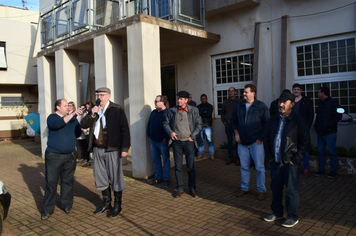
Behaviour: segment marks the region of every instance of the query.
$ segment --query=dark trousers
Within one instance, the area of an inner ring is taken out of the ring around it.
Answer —
[[[175,174],[177,185],[177,190],[183,190],[184,188],[183,178],[182,174],[183,156],[183,151],[185,154],[186,162],[189,181],[188,180],[189,189],[191,190],[195,190],[196,188],[196,175],[194,163],[195,163],[195,149],[194,142],[188,141],[173,141],[172,145],[173,147],[173,151],[175,166]]]
[[[299,219],[298,213],[299,201],[299,189],[300,169],[299,165],[295,166],[290,164],[280,167],[280,162],[270,161],[271,183],[271,188],[273,196],[271,207],[274,214],[278,217],[283,217],[283,207],[282,203],[283,199],[283,186],[286,185],[286,194],[285,199],[286,209],[288,214],[288,218],[295,220]]]
[[[81,139],[83,140],[78,140],[81,150],[81,159],[83,159],[87,161],[89,161],[88,143],[89,142],[85,139]]]
[[[231,127],[231,125],[225,124],[225,132],[227,137],[228,145],[228,155],[230,160],[234,160],[234,146],[233,148],[234,140],[234,132]],[[239,160],[238,151],[237,152],[238,145],[236,145],[236,151],[237,159],[235,160]]]
[[[73,187],[74,173],[76,168],[76,164],[77,152],[66,154],[55,153],[46,151],[45,154],[45,178],[46,182],[45,193],[43,201],[43,212],[51,215],[54,211],[55,205],[55,199],[57,192],[57,187],[59,178],[61,187],[60,192],[60,200],[62,208],[71,208],[73,204]]]

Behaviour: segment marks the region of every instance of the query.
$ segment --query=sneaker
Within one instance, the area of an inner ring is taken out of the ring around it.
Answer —
[[[294,226],[300,221],[298,220],[288,219],[282,224],[282,226],[289,228]]]
[[[319,170],[318,172],[313,175],[317,177],[318,177],[324,174],[324,172]]]
[[[263,218],[264,220],[268,222],[272,222],[276,220],[282,219],[284,217],[278,217],[272,213],[272,214],[269,215]]]
[[[331,178],[335,178],[336,174],[335,172],[331,172],[328,174],[328,178],[333,179]]]
[[[303,173],[305,177],[309,177],[310,175],[309,168],[305,168]]]

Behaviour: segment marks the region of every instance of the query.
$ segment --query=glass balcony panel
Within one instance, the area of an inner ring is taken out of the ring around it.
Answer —
[[[87,6],[87,2],[78,0],[79,1],[74,2],[73,5],[73,30],[76,30],[87,26],[88,24]]]
[[[185,15],[196,19],[201,20],[200,5],[200,0],[180,0],[180,4],[181,8],[180,11],[182,12],[180,13]]]
[[[68,20],[68,11],[69,13],[68,7],[61,9],[56,12],[56,36],[57,38],[65,35],[69,33]]]
[[[46,44],[53,40],[53,30],[52,26],[53,22],[53,18],[52,15],[49,15],[42,19],[42,43],[45,44]]]

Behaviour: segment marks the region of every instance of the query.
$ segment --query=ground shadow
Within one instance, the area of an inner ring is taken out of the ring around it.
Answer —
[[[32,166],[29,166],[25,164],[20,164],[18,171],[22,174],[24,182],[26,183],[29,189],[36,204],[38,211],[42,213],[42,208],[43,196],[42,192],[44,192],[45,186],[45,166],[44,162],[39,162],[36,167]],[[86,187],[76,180],[76,176],[74,176],[74,196],[84,198],[90,202],[94,205],[93,209],[102,202],[102,201],[98,194],[92,191]],[[57,193],[56,202],[56,206],[61,208],[58,194]]]

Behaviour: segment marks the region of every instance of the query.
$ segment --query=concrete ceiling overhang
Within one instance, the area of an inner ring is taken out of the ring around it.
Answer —
[[[216,43],[220,41],[220,35],[208,32],[204,30],[181,24],[172,22],[143,14],[139,14],[91,32],[84,33],[75,37],[76,38],[69,39],[56,45],[38,52],[37,57],[44,56],[54,56],[55,52],[61,49],[78,51],[79,61],[81,62],[94,63],[94,38],[105,34],[122,38],[124,54],[127,52],[127,44],[126,40],[127,36],[126,28],[131,25],[141,22],[157,25],[160,27],[160,47],[161,53],[165,52],[178,51],[187,48]]]

